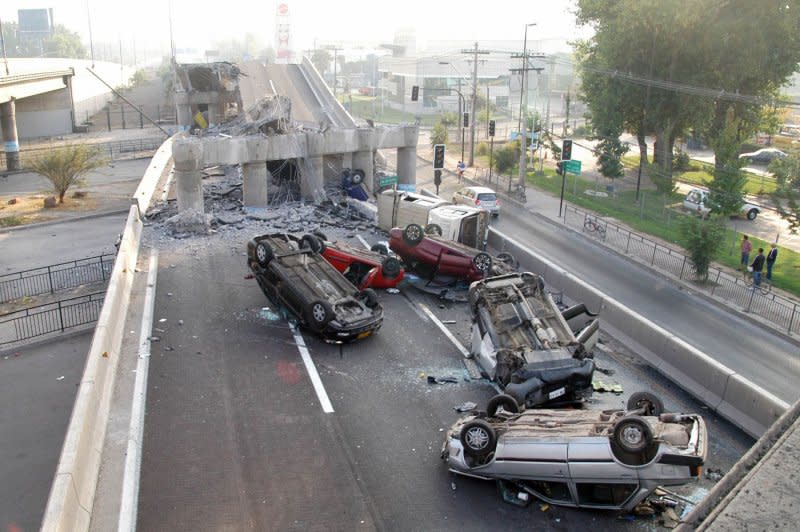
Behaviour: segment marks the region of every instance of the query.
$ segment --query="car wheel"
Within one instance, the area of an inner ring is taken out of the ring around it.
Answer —
[[[371,288],[366,288],[361,292],[361,296],[363,299],[365,305],[369,308],[374,308],[378,306],[378,300],[376,292]]]
[[[756,209],[750,209],[747,213],[746,218],[751,221],[755,220],[758,214],[758,210]]]
[[[492,259],[490,255],[484,252],[479,252],[473,259],[473,263],[476,269],[480,272],[485,273],[490,271],[492,264]]]
[[[401,265],[398,259],[394,257],[387,256],[383,259],[382,264],[382,274],[384,278],[388,279],[392,279],[396,277],[400,274],[401,270]]]
[[[487,407],[487,415],[490,417],[494,417],[498,410],[501,408],[506,412],[511,414],[515,414],[519,413],[519,406],[516,400],[508,394],[497,394],[489,400]]]
[[[311,302],[307,307],[305,314],[307,322],[314,330],[319,331],[333,318],[333,311],[329,303],[321,300]]]
[[[312,234],[305,234],[301,239],[301,244],[300,242],[301,249],[309,249],[316,253],[321,253],[324,249],[324,245],[320,239],[316,236]]]
[[[378,243],[380,244],[375,244],[370,247],[371,251],[379,253],[384,256],[388,255],[389,252],[387,247],[383,244]]]
[[[443,232],[441,227],[438,224],[432,223],[425,226],[425,234],[430,235],[442,236]]]
[[[353,185],[358,185],[363,182],[365,178],[365,174],[363,170],[357,169],[351,171],[351,181]]]
[[[658,417],[664,412],[664,408],[662,400],[654,394],[648,392],[640,391],[632,394],[627,403],[627,410],[630,411],[644,409],[644,415]]]
[[[620,419],[614,427],[613,437],[616,444],[623,450],[629,453],[638,454],[648,449],[653,442],[653,437],[651,429],[648,423],[643,418],[636,416],[627,416]]]
[[[512,268],[517,268],[518,264],[515,258],[511,253],[506,252],[502,252],[497,255],[496,259],[500,262],[506,264]]]
[[[465,424],[462,428],[460,434],[460,440],[464,448],[466,454],[475,457],[485,456],[494,451],[496,443],[496,436],[495,432],[489,423],[480,419],[476,419]]]
[[[259,265],[263,267],[266,267],[272,259],[274,255],[273,251],[270,245],[264,242],[260,242],[256,245],[255,252],[256,258]]]
[[[424,232],[422,227],[417,224],[410,224],[403,230],[403,238],[406,243],[411,246],[415,246],[421,242],[424,236]]]

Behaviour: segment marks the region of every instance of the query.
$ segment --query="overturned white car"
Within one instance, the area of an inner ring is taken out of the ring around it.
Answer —
[[[474,282],[470,286],[468,300],[473,323],[471,333],[471,353],[485,374],[521,405],[532,407],[555,402],[563,403],[579,401],[592,392],[591,383],[595,366],[591,353],[599,333],[599,323],[583,304],[560,311],[550,293],[545,290],[543,280],[536,274],[526,272],[501,275]]]

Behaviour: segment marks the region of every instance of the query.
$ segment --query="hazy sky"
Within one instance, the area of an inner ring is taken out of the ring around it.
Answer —
[[[515,0],[495,3],[440,0],[357,1],[353,0],[284,0],[289,7],[292,40],[294,50],[308,49],[316,45],[363,42],[391,42],[397,29],[415,29],[419,49],[429,40],[522,40],[526,23],[537,23],[528,30],[528,39],[572,39],[577,35],[571,10],[575,0]],[[167,51],[169,40],[168,0],[1,0],[0,15],[3,21],[17,21],[17,9],[36,8],[53,8],[55,21],[81,34],[88,44],[88,22],[90,17],[94,41],[122,41],[127,49],[135,41],[137,48],[163,46]],[[195,0],[171,0],[174,39],[177,47],[207,49],[216,41],[240,37],[249,32],[258,35],[263,44],[275,46],[276,0],[207,2]]]

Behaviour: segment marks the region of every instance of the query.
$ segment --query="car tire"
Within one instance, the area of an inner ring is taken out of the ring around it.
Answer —
[[[403,238],[406,244],[413,247],[417,245],[421,242],[425,235],[423,228],[417,224],[410,224],[403,230]]]
[[[497,255],[496,260],[499,262],[507,264],[510,267],[515,269],[518,267],[518,263],[515,258],[511,253],[506,252],[502,252]]]
[[[484,252],[479,252],[473,259],[473,264],[476,270],[482,273],[487,273],[491,270],[492,264],[492,259],[489,254]]]
[[[321,231],[315,231],[311,233],[318,238],[323,242],[328,242],[329,240],[326,235],[326,234]]]
[[[482,457],[487,455],[494,451],[496,444],[496,433],[489,423],[481,419],[475,419],[463,425],[460,434],[460,440],[466,454],[473,457]]]
[[[350,175],[352,184],[357,185],[361,184],[365,180],[365,175],[364,171],[359,169],[354,169],[356,170],[352,170]]]
[[[747,213],[746,215],[747,219],[751,221],[756,219],[756,218],[758,214],[758,210],[756,209],[750,209]]]
[[[274,256],[273,250],[269,244],[264,242],[257,242],[255,249],[256,260],[261,267],[267,267],[267,266]]]
[[[305,312],[306,321],[311,328],[316,331],[321,331],[333,317],[333,310],[330,304],[326,301],[320,300],[316,300],[307,305]]]
[[[371,246],[370,250],[374,252],[376,252],[382,255],[387,256],[389,253],[388,248],[383,244],[378,243]]]
[[[653,437],[651,428],[647,421],[638,416],[624,416],[615,424],[613,433],[614,443],[620,447],[623,451],[634,454],[638,454],[647,450],[653,443]]]
[[[426,225],[425,230],[425,234],[428,235],[442,236],[443,232],[441,226],[435,223],[431,223]]]
[[[490,399],[487,405],[487,413],[488,417],[494,417],[500,408],[511,414],[517,414],[520,410],[519,405],[515,399],[509,395],[500,393]]]
[[[321,253],[324,251],[325,247],[321,239],[315,235],[311,234],[304,234],[301,239],[301,248],[311,249],[315,253]]]
[[[366,288],[360,292],[363,299],[365,305],[369,308],[374,308],[378,306],[378,298],[376,292],[371,288]]]
[[[644,415],[659,417],[664,411],[663,401],[658,397],[650,392],[640,391],[632,394],[627,403],[627,410],[631,411],[635,410],[644,409]]]
[[[387,256],[382,260],[381,270],[382,274],[385,279],[394,279],[401,273],[402,267],[399,260],[395,257]]]

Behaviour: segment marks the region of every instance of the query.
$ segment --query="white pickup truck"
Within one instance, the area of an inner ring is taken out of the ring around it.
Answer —
[[[696,213],[703,218],[707,218],[711,210],[708,204],[708,192],[701,189],[692,189],[687,194],[683,202],[683,207],[690,212]],[[740,214],[750,220],[754,220],[760,212],[760,208],[756,205],[745,202],[740,209]]]

